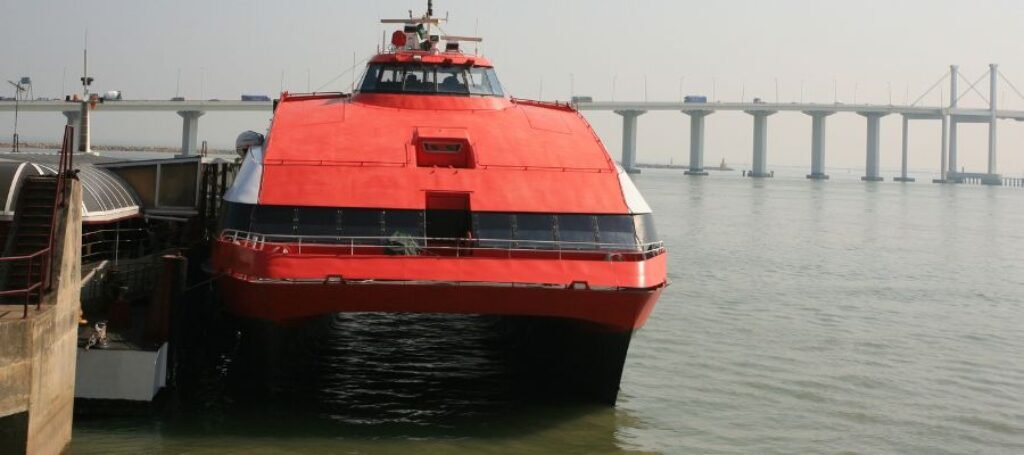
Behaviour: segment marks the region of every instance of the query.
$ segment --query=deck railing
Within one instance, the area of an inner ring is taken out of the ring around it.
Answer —
[[[263,234],[231,229],[221,231],[220,239],[260,251],[281,252],[303,254],[303,248],[310,254],[329,252],[336,255],[360,255],[369,254],[464,257],[477,256],[481,253],[488,253],[493,257],[495,253],[500,253],[509,258],[540,254],[555,256],[559,259],[599,254],[604,261],[643,259],[661,254],[666,250],[662,241],[635,244],[511,239],[450,238],[399,236],[350,236]]]
[[[117,226],[112,229],[102,229],[84,232],[82,236],[82,253],[81,257],[83,263],[96,262],[106,259],[116,262],[124,257],[135,257],[139,251],[148,252],[146,230],[142,228],[122,228]]]
[[[52,288],[54,277],[52,273],[55,253],[54,245],[59,226],[58,217],[63,207],[67,205],[67,179],[72,166],[72,142],[74,134],[74,128],[68,124],[65,128],[56,177],[56,187],[47,244],[46,247],[28,255],[7,257],[0,257],[0,264],[4,264],[8,274],[15,264],[23,261],[26,265],[26,283],[24,288],[12,289],[7,289],[0,291],[0,297],[6,298],[16,296],[24,296],[23,313],[23,318],[28,317],[28,308],[34,296],[37,310],[40,308],[44,293]],[[38,279],[34,279],[33,271],[40,271]]]

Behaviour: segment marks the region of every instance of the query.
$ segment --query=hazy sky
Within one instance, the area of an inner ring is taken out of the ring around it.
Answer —
[[[835,83],[841,102],[900,103],[917,98],[955,63],[974,81],[994,62],[1015,85],[1024,90],[1024,41],[1019,33],[1024,20],[1024,1],[859,0],[697,1],[487,1],[437,0],[435,13],[449,13],[448,33],[484,36],[480,51],[492,59],[507,90],[516,97],[567,100],[572,78],[575,93],[608,100],[615,80],[615,100],[644,99],[655,100],[675,100],[682,93],[713,95],[725,102],[756,97],[775,100],[777,80],[780,101],[799,101],[801,84],[805,101],[833,102]],[[426,1],[346,1],[342,0],[272,1],[176,0],[0,0],[0,43],[0,80],[31,75],[36,97],[55,97],[78,90],[83,40],[87,28],[94,90],[119,89],[132,99],[196,98],[237,99],[241,93],[275,94],[280,90],[349,90],[351,72],[327,83],[375,51],[384,30],[377,19],[423,12]],[[93,121],[96,143],[180,144],[180,119],[174,114],[103,114]],[[640,118],[639,137],[641,162],[687,161],[688,117],[676,112],[653,112]],[[751,118],[743,113],[717,113],[708,119],[705,163],[716,163],[723,157],[733,165],[751,162]],[[782,112],[769,120],[769,165],[810,165],[810,117]],[[828,166],[864,168],[864,118],[841,113],[828,119]],[[229,146],[241,129],[265,130],[268,114],[209,113],[201,119],[200,136],[215,146]],[[925,170],[938,168],[940,126],[937,122],[911,122],[911,167]],[[1009,175],[1024,175],[1024,123],[1000,122],[1000,172]],[[970,170],[984,170],[988,133],[984,125],[961,126],[961,162]],[[32,113],[22,116],[22,136],[27,139],[55,139],[60,135],[61,115]],[[618,157],[621,145],[620,117],[610,113],[586,113],[613,155]],[[882,167],[899,167],[900,118],[892,116],[883,119]],[[999,100],[1004,107],[1024,109],[1024,100],[1003,83]],[[921,103],[934,105],[949,98],[947,83]],[[13,116],[0,113],[0,138],[10,136]],[[960,103],[981,106],[982,99],[970,93]],[[987,79],[977,89],[988,95]]]

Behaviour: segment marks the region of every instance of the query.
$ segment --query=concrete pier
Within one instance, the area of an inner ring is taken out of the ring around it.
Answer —
[[[90,105],[87,101],[80,103],[80,110],[79,127],[77,131],[79,136],[77,148],[73,149],[83,153],[92,153],[91,146],[91,135],[90,112],[89,114]]]
[[[62,113],[66,119],[66,125],[74,127],[76,131],[79,131],[81,127],[81,118],[82,120],[81,110],[76,110],[72,111],[63,111]],[[81,139],[79,135],[75,134],[72,139],[72,151],[79,151]]]
[[[1002,181],[998,178],[997,163],[997,106],[998,64],[989,64],[990,83],[989,108],[990,113],[989,120],[988,153],[988,174],[995,177],[986,181]]]
[[[901,174],[899,177],[895,177],[893,180],[897,182],[914,182],[916,179],[908,177],[908,147],[909,119],[907,115],[902,115],[902,132],[901,155]]]
[[[199,118],[206,112],[198,111],[178,111],[177,113],[183,118],[182,133],[182,139],[181,156],[191,156],[197,154]]]
[[[30,308],[28,317],[22,318],[22,305],[0,305],[0,454],[57,454],[65,451],[71,438],[74,392],[81,271],[80,259],[82,190],[79,181],[70,178],[68,207],[59,221],[54,246],[54,287],[42,297],[40,309]]]
[[[949,115],[950,119],[948,137],[948,167],[946,173],[946,177],[942,180],[953,179],[958,171],[958,123],[955,116]],[[959,95],[958,88],[958,65],[950,65],[950,103],[949,107],[951,111],[957,107]]]
[[[860,179],[864,181],[882,181],[885,179],[880,176],[879,159],[880,161],[880,118],[886,115],[885,113],[871,112],[858,112],[867,119],[866,149],[866,175]]]
[[[636,166],[636,148],[637,126],[637,118],[647,112],[642,110],[616,110],[615,112],[623,117],[622,150],[622,155],[621,162],[622,166],[627,173],[640,173],[640,171]]]
[[[713,111],[708,110],[706,111],[682,111],[686,114],[690,116],[690,160],[688,170],[684,171],[686,175],[705,176],[709,174],[704,170],[704,164],[703,160],[705,135],[704,133],[705,117],[713,113]]]
[[[745,175],[757,178],[771,177],[772,175],[767,169],[767,117],[777,112],[768,110],[749,110],[745,112],[753,116],[753,169]]]
[[[826,127],[826,117],[833,114],[829,112],[815,111],[813,112],[804,112],[812,117],[812,139],[811,144],[812,148],[811,161],[811,173],[805,177],[809,179],[822,180],[830,179],[825,172]]]

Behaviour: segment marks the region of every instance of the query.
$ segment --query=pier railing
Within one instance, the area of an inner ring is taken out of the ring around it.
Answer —
[[[221,232],[220,239],[229,242],[260,251],[301,254],[323,254],[357,256],[363,255],[417,256],[472,257],[505,257],[510,259],[525,257],[550,257],[560,259],[598,259],[610,261],[642,260],[665,252],[664,243],[660,241],[634,244],[614,243],[508,239],[418,237],[397,235],[387,236],[340,236],[263,234],[230,229]]]
[[[44,290],[44,285],[46,274],[45,270],[47,266],[48,259],[49,247],[27,255],[21,256],[0,257],[0,263],[12,265],[20,262],[26,264],[26,275],[24,288],[6,289],[0,291],[0,298],[7,299],[13,297],[24,296],[23,311],[23,318],[28,316],[28,308],[34,297],[38,309],[41,303]],[[44,270],[38,279],[33,274],[33,273],[39,270]],[[17,284],[7,282],[6,286],[16,286]],[[8,266],[8,271],[12,268]]]
[[[112,229],[101,229],[84,232],[82,236],[82,251],[81,256],[83,264],[105,260],[117,261],[123,258],[129,258],[142,255],[151,252],[146,237],[147,232],[144,228],[134,227],[124,228],[117,226]]]
[[[23,318],[28,316],[28,308],[34,298],[37,310],[40,308],[44,293],[51,290],[54,278],[52,266],[55,260],[55,242],[60,227],[59,216],[62,210],[67,204],[67,181],[72,165],[72,153],[71,146],[74,134],[74,128],[68,124],[65,128],[62,146],[60,151],[58,169],[56,176],[56,186],[46,247],[29,254],[20,256],[0,257],[0,264],[8,271],[13,270],[15,266],[25,264],[25,285],[21,288],[0,290],[0,298],[6,299],[20,296],[24,296],[23,309]],[[18,286],[13,283],[4,283],[10,286]]]

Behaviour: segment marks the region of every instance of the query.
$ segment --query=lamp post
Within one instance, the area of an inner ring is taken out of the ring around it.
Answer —
[[[21,93],[26,89],[21,84],[8,80],[8,83],[15,87],[16,90],[15,95],[15,104],[14,127],[12,147],[12,152],[19,152],[18,118]]]

